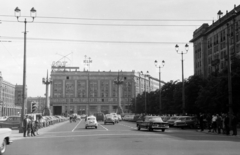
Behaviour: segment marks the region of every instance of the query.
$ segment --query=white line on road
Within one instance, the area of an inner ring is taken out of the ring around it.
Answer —
[[[79,123],[76,125],[72,131],[73,133],[74,131],[81,122],[83,120],[81,119]]]
[[[102,127],[107,131],[109,130],[103,126],[100,124],[98,124]]]

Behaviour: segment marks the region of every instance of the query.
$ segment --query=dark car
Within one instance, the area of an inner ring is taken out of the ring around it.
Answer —
[[[97,121],[104,121],[104,113],[98,112],[99,113],[95,113],[94,116],[96,117]]]
[[[163,122],[162,118],[159,116],[145,116],[142,121],[138,121],[138,130],[140,130],[142,128],[148,129],[149,131],[158,130],[162,130],[162,132],[164,132],[166,128],[167,129],[169,128],[169,124],[165,122]]]
[[[174,122],[174,126],[177,127],[179,127],[183,129],[184,128],[197,128],[198,124],[198,122],[197,117],[191,116],[181,116],[179,119]]]
[[[21,120],[20,116],[8,116],[8,117],[5,121],[1,121],[0,123],[0,127],[3,128],[12,128],[10,129],[14,128],[18,128],[20,126]]]

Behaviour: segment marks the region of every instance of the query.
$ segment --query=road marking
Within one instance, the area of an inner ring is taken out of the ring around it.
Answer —
[[[103,126],[100,124],[98,124],[102,127],[107,131],[109,130]]]
[[[82,119],[80,121],[75,127],[72,131],[73,133],[74,131],[80,123],[81,123]]]
[[[134,129],[136,129],[138,128],[129,126],[119,123],[119,125],[120,125]]]

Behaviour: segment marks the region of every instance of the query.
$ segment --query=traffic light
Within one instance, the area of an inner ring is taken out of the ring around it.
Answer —
[[[36,102],[32,102],[31,105],[31,111],[32,113],[36,112],[38,107],[38,103]]]

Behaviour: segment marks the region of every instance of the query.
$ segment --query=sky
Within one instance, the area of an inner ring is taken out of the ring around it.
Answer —
[[[50,0],[0,0],[0,69],[3,79],[13,84],[23,85],[23,79],[24,23],[18,22],[15,16],[14,11],[17,6],[21,11],[21,16],[18,20],[31,22],[30,11],[33,6],[37,11],[37,15],[33,23],[28,23],[26,28],[27,30],[26,53],[27,55],[26,82],[28,89],[28,96],[35,97],[45,95],[45,85],[42,84],[42,78],[46,77],[47,71],[51,71],[51,66],[53,62],[59,61],[67,61],[67,66],[80,67],[80,72],[85,68],[84,63],[85,55],[91,58],[90,71],[116,71],[120,70],[124,71],[147,72],[155,78],[159,78],[159,71],[154,64],[155,59],[159,62],[165,61],[165,65],[161,69],[161,79],[166,82],[178,80],[181,81],[182,76],[181,63],[181,55],[176,52],[174,45],[179,44],[179,52],[186,52],[185,47],[186,42],[189,46],[188,54],[184,54],[184,78],[194,75],[193,64],[193,44],[188,42],[192,39],[194,31],[204,23],[212,24],[212,21],[218,19],[217,12],[220,10],[226,15],[226,10],[231,11],[236,3],[237,7],[240,3],[239,0],[135,0]]]

